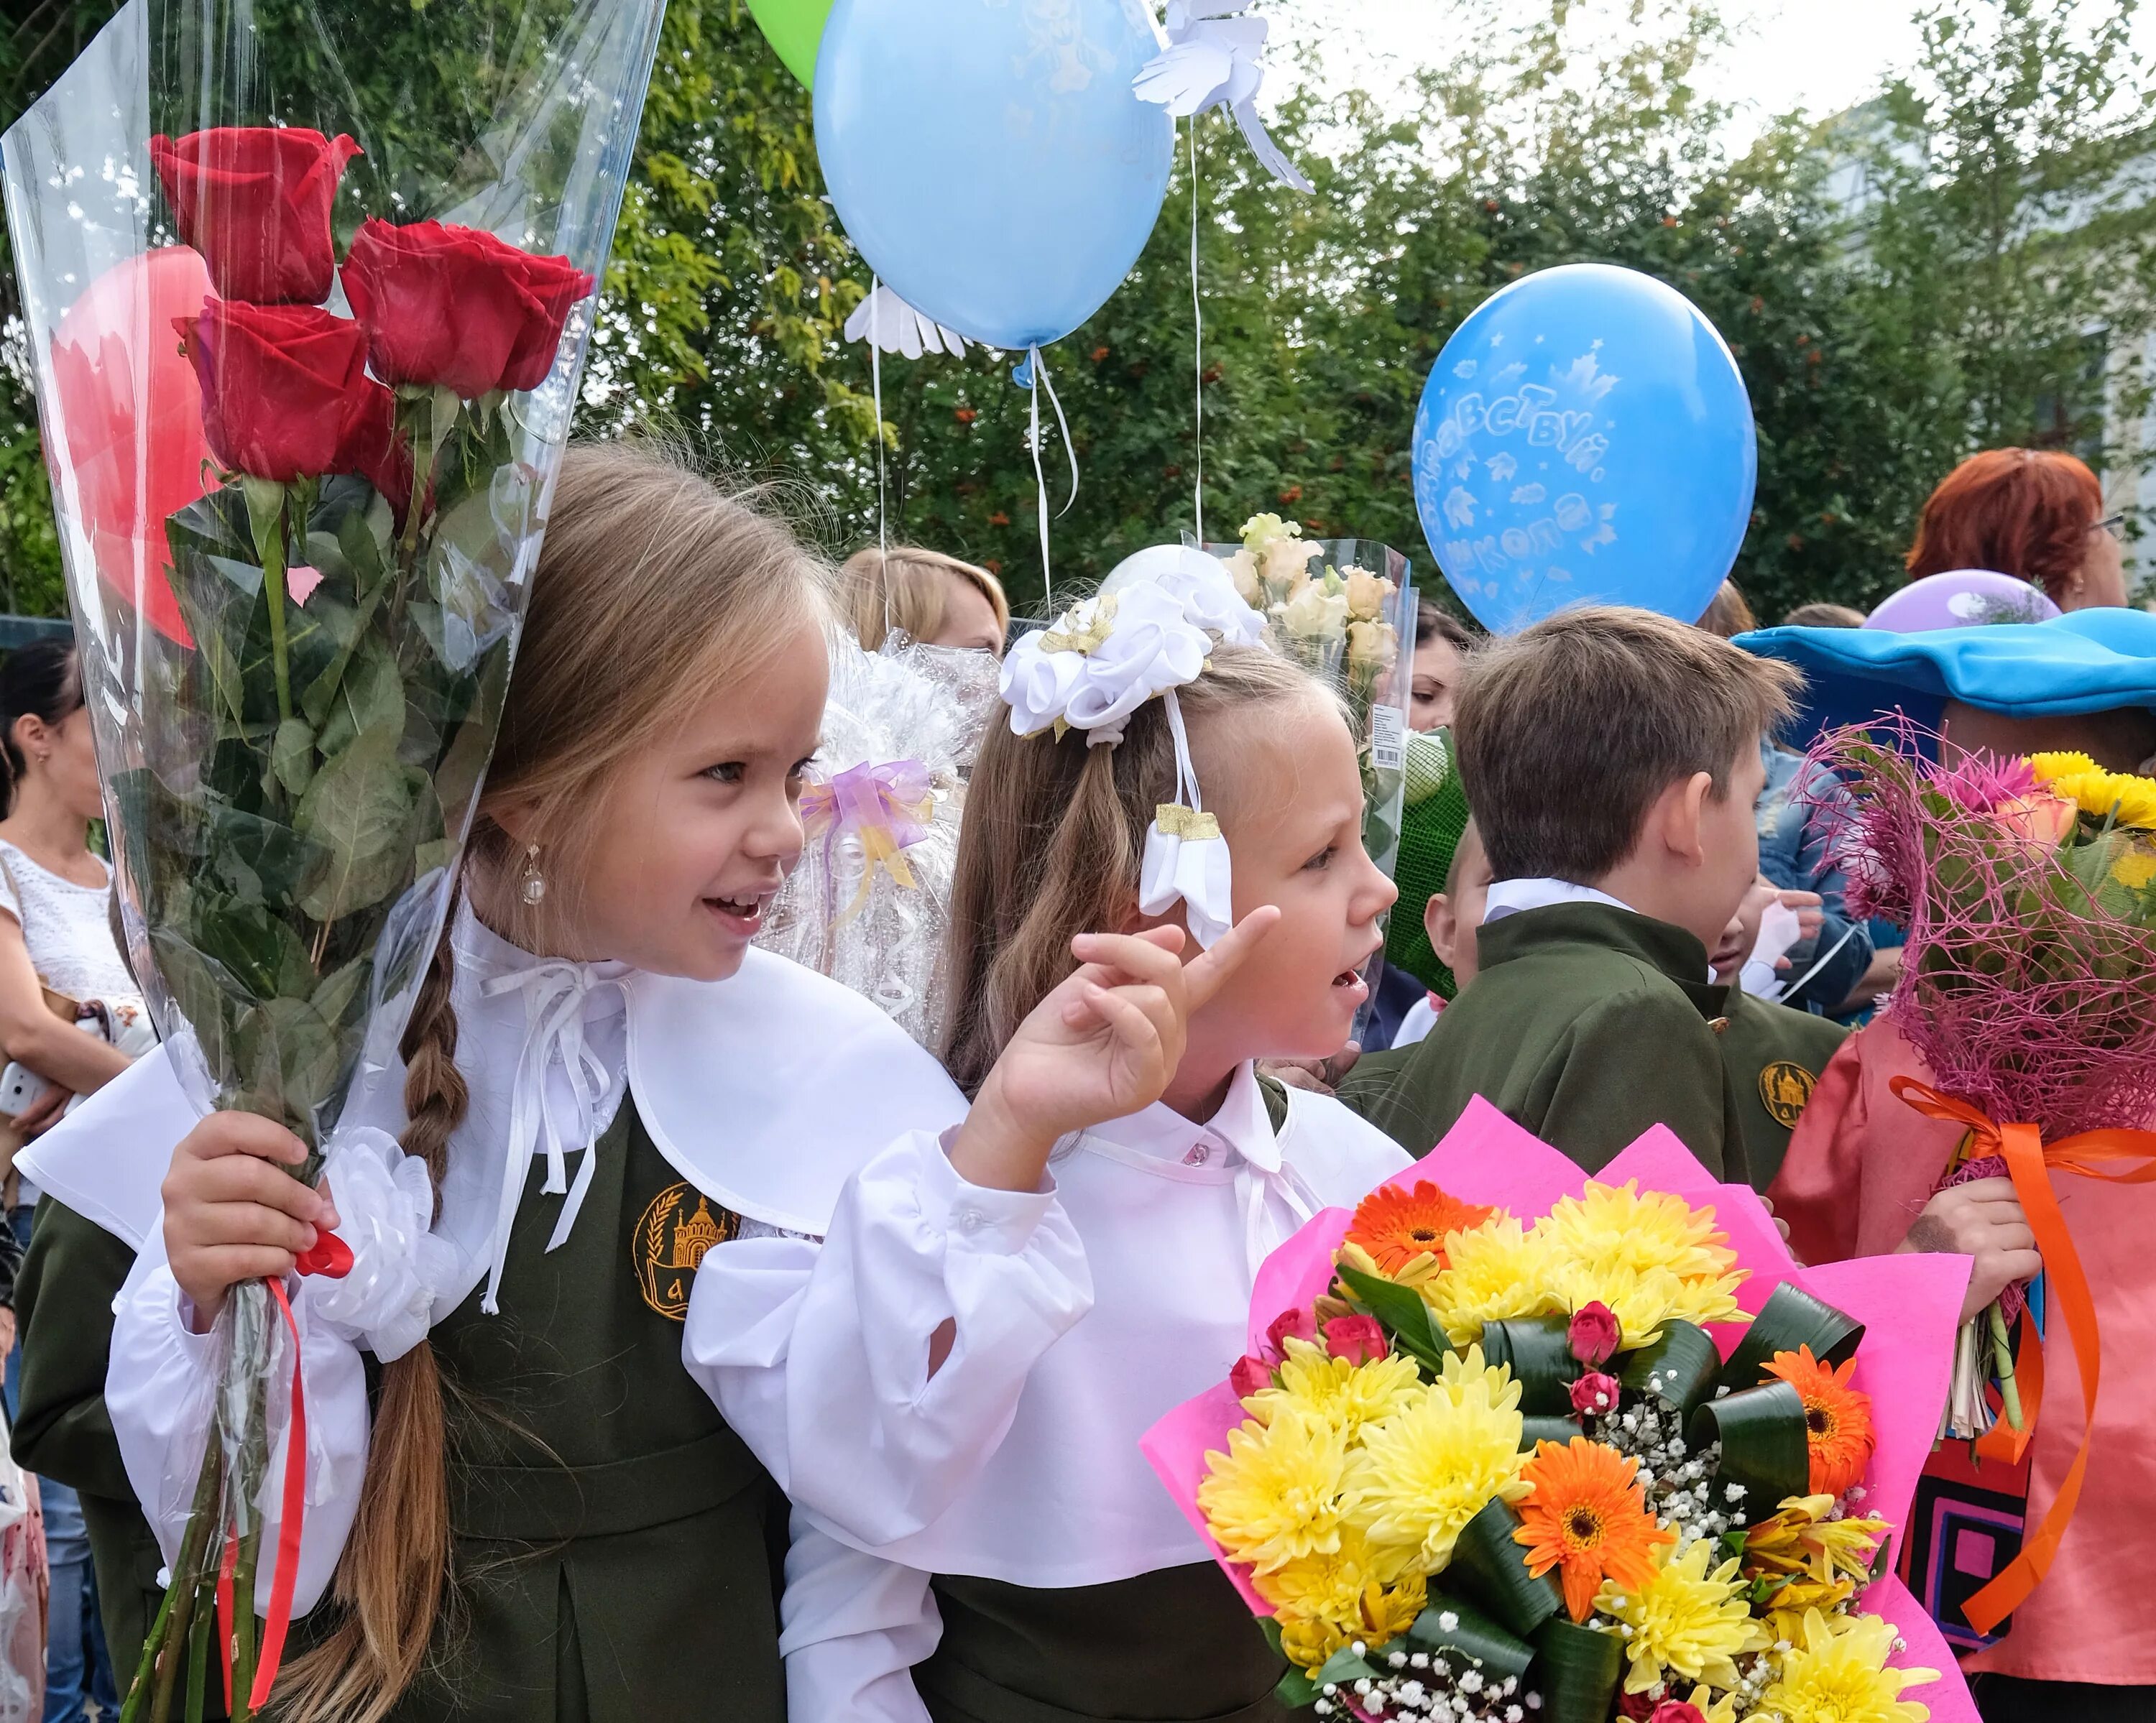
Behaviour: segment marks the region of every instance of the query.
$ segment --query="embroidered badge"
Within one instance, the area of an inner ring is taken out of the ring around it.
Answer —
[[[1813,1092],[1816,1079],[1813,1074],[1795,1064],[1786,1061],[1775,1061],[1763,1068],[1758,1082],[1762,1101],[1771,1117],[1783,1128],[1794,1128]]]
[[[634,1246],[639,1286],[645,1303],[660,1315],[678,1321],[685,1320],[693,1275],[708,1249],[739,1235],[741,1217],[721,1206],[715,1212],[708,1199],[685,1182],[667,1187],[647,1207],[638,1225]]]

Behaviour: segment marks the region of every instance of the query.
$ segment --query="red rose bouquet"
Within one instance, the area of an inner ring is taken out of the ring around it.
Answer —
[[[1666,1131],[1649,1132],[1594,1179],[1480,1100],[1425,1160],[1346,1211],[1320,1214],[1265,1263],[1252,1296],[1250,1350],[1223,1386],[1173,1412],[1146,1437],[1147,1454],[1289,1664],[1276,1696],[1329,1719],[1663,1723],[1974,1723],[1975,1710],[1934,1626],[1890,1572],[1888,1555],[1932,1439],[1965,1270],[1955,1259],[1907,1255],[1801,1269],[1748,1187],[1719,1186]]]
[[[374,75],[379,9],[309,7],[305,21],[185,0],[137,0],[5,138],[6,196],[131,946],[171,1059],[195,1101],[276,1118],[315,1150],[303,1176],[317,1177],[360,1071],[391,1058],[439,927],[495,733],[548,491],[567,428],[656,37],[661,0],[530,0],[505,34],[497,0],[435,0],[413,23],[426,45],[390,79]],[[174,1456],[172,1479],[192,1510],[125,1715],[167,1717],[182,1692],[198,1715],[215,1616],[236,1720],[267,1700],[288,1619],[305,1486],[305,1399],[281,1284],[239,1287],[223,1315],[215,1433],[203,1455]],[[284,1547],[263,1552],[261,1502],[280,1491]],[[336,1274],[351,1258],[331,1237],[300,1266]],[[258,1644],[257,1573],[269,1586]]]

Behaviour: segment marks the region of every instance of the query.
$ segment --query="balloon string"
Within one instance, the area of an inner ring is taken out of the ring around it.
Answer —
[[[1188,120],[1191,169],[1191,275],[1193,295],[1194,342],[1195,408],[1194,515],[1196,539],[1201,546],[1206,541],[1204,524],[1204,381],[1202,306],[1199,287],[1199,162],[1198,146],[1199,115],[1192,114]]]
[[[1080,485],[1080,472],[1074,442],[1050,377],[1037,347],[1032,355],[1035,372],[1046,391],[1055,415],[1070,467],[1071,489],[1064,507],[1056,514],[1059,520],[1075,505]]]
[[[873,273],[870,308],[870,336],[878,486],[879,537],[879,576],[882,591],[885,631],[887,635],[891,627],[891,597],[888,560],[886,462],[880,384],[880,276]]]
[[[1050,572],[1050,515],[1041,454],[1041,428],[1040,410],[1040,356],[1038,347],[1030,348],[1028,370],[1030,403],[1030,422],[1029,444],[1036,479],[1038,527],[1043,564],[1045,606],[1052,612],[1052,580]]]

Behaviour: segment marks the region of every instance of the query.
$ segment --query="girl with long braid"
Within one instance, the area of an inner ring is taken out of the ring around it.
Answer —
[[[453,914],[400,1049],[357,1099],[319,1190],[289,1177],[302,1145],[265,1119],[223,1112],[195,1121],[164,1060],[110,1088],[41,1159],[50,1177],[141,1190],[138,1257],[118,1305],[105,1394],[128,1474],[170,1561],[209,1421],[213,1319],[234,1283],[287,1274],[323,1230],[336,1229],[358,1259],[346,1279],[291,1280],[304,1359],[310,1454],[292,1644],[271,1706],[295,1722],[783,1717],[778,1570],[789,1542],[785,1499],[681,1364],[682,1320],[701,1258],[741,1233],[821,1233],[843,1180],[896,1118],[934,1131],[964,1111],[943,1073],[869,1003],[749,943],[803,840],[796,807],[824,701],[824,572],[782,526],[665,460],[623,448],[580,447],[565,457],[489,782]]]

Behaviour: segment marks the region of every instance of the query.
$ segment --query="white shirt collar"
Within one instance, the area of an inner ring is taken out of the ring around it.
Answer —
[[[1564,903],[1591,903],[1632,910],[1632,905],[1595,888],[1553,878],[1512,879],[1493,884],[1489,890],[1483,920],[1486,925],[1521,911]]]
[[[1614,896],[1592,887],[1550,877],[1500,881],[1489,889],[1482,925],[1527,910],[1566,903],[1598,904],[1636,914],[1645,914]],[[1705,979],[1707,986],[1717,985],[1711,962]]]
[[[1278,1171],[1281,1155],[1251,1062],[1245,1062],[1235,1071],[1222,1104],[1210,1120],[1199,1124],[1159,1101],[1140,1111],[1090,1129],[1071,1140],[1071,1148],[1106,1149],[1117,1160],[1193,1169],[1203,1172],[1218,1170],[1229,1172],[1243,1161],[1268,1173]]]

